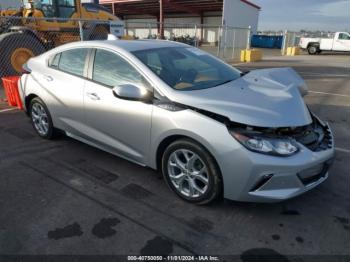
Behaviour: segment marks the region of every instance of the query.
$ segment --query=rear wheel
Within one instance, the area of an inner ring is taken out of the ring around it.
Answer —
[[[43,101],[39,98],[37,97],[33,99],[32,99],[30,103],[30,107],[29,111],[31,119],[32,124],[35,130],[39,136],[45,139],[50,139],[54,138],[55,134],[55,130],[53,126],[52,119],[49,111],[47,107]]]
[[[318,46],[314,45],[310,45],[307,50],[309,51],[307,52],[311,55],[313,55],[318,54],[319,50]]]
[[[211,202],[220,196],[222,188],[220,171],[214,159],[204,147],[193,141],[188,139],[181,139],[172,143],[165,151],[162,158],[162,172],[169,187],[181,198],[189,202],[199,204],[206,204]]]
[[[18,75],[21,73],[23,64],[27,62],[31,57],[36,56],[40,54],[45,52],[45,48],[39,40],[32,36],[26,33],[12,32],[0,36],[0,67],[1,69],[0,73],[0,77],[5,76],[14,75]]]

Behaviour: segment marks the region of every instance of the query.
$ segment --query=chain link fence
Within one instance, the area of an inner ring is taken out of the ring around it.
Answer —
[[[220,58],[227,61],[238,60],[240,56],[240,50],[250,48],[251,28],[243,28],[204,24],[165,23],[164,24],[164,39],[173,41],[182,42],[189,45],[195,46]],[[161,25],[156,22],[130,21],[125,21],[125,34],[136,39],[154,39],[161,38],[159,31]]]
[[[31,57],[36,56],[60,45],[72,42],[84,40],[88,40],[107,39],[110,30],[109,25],[109,21],[103,21],[99,20],[95,21],[88,20],[48,18],[36,18],[30,17],[26,18],[20,17],[0,17],[0,77],[6,75],[16,75],[21,72],[23,63]]]
[[[250,48],[251,28],[243,28],[223,26],[218,25],[202,24],[167,23],[164,23],[164,39],[173,41],[182,42],[202,49],[218,57],[227,61],[238,60],[240,55],[240,50]],[[156,39],[161,38],[159,31],[161,25],[155,21],[154,22],[138,21],[125,21],[125,35],[138,39]]]
[[[282,44],[281,53],[282,55],[286,55],[287,51],[287,48],[290,47],[298,46],[300,41],[300,36],[295,32],[288,31],[286,30],[283,35],[283,40]]]
[[[22,64],[29,58],[40,54],[53,48],[69,42],[79,41],[100,40],[107,39],[110,29],[110,25],[111,21],[97,20],[69,19],[59,18],[9,17],[2,16],[0,19],[0,62],[1,76],[6,75],[12,75],[20,73],[22,69]],[[250,38],[251,33],[249,28],[236,28],[224,26],[171,23],[164,23],[164,38],[168,40],[182,42],[186,44],[198,47],[218,57],[228,61],[237,59],[241,49],[249,48]],[[130,21],[124,21],[124,30],[122,39],[158,39],[160,30],[161,24],[154,22]]]
[[[220,28],[221,33],[218,48],[217,56],[227,61],[238,60],[240,56],[240,50],[245,49],[250,49],[251,29],[249,28],[240,28],[224,26]]]
[[[194,46],[199,46],[198,37],[198,32],[197,25],[193,24],[163,23],[164,31],[164,39],[172,41],[182,42]],[[138,21],[125,21],[125,33],[128,37],[132,37],[136,39],[158,39],[162,38],[159,33],[161,24],[156,22],[146,22],[146,23]]]

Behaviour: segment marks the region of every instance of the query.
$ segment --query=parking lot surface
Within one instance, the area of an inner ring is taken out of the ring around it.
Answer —
[[[288,262],[287,255],[350,255],[350,61],[350,55],[325,55],[317,56],[270,57],[261,62],[236,65],[240,70],[291,66],[306,79],[310,92],[305,99],[311,110],[330,123],[335,135],[337,151],[336,158],[328,180],[313,190],[301,196],[281,203],[268,204],[241,203],[230,201],[220,201],[209,206],[195,206],[181,201],[167,187],[161,176],[153,170],[141,167],[119,158],[66,137],[61,137],[53,141],[47,141],[37,137],[26,115],[22,111],[8,109],[4,101],[0,103],[0,254],[80,254],[91,255],[135,254],[148,255],[191,254],[236,255],[244,261],[245,254],[257,253],[278,254]]]

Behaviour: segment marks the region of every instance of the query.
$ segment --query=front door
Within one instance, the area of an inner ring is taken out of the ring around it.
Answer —
[[[333,49],[335,51],[350,51],[350,35],[346,33],[339,33],[338,39],[335,40],[335,45]]]
[[[91,77],[91,81],[86,81],[84,96],[85,114],[87,126],[89,127],[87,131],[91,140],[98,145],[109,151],[123,156],[129,159],[140,163],[145,164],[147,160],[147,156],[150,144],[152,105],[143,102],[126,100],[118,98],[113,94],[112,88],[118,85],[129,84],[145,88],[151,88],[148,83],[138,70],[137,70],[127,61],[117,54],[109,51],[98,49],[95,53]]]

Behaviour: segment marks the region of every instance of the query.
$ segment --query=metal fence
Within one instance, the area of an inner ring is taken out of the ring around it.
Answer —
[[[224,26],[220,28],[221,33],[219,36],[219,41],[217,53],[217,56],[225,60],[235,60],[239,59],[240,55],[240,50],[245,49],[250,49],[251,30],[249,26],[249,28],[240,28]]]
[[[286,30],[283,35],[283,40],[282,44],[281,53],[282,55],[286,55],[287,51],[287,48],[290,47],[299,46],[300,36],[295,32],[288,31]]]
[[[216,56],[225,60],[235,60],[239,58],[240,50],[245,49],[250,47],[251,28],[243,28],[204,24],[190,24],[168,23],[164,23],[164,38],[168,40],[181,42],[198,47]],[[152,39],[160,38],[159,33],[160,24],[156,22],[149,22],[125,21],[125,35],[132,36],[138,39]]]
[[[57,18],[36,18],[30,17],[26,18],[18,17],[0,17],[0,35],[9,32],[17,31],[19,27],[24,27],[30,30],[41,38],[47,40],[44,42],[49,42],[57,46],[64,43],[83,40],[88,40],[105,39],[110,31],[110,21],[96,20],[69,19]]]
[[[197,25],[193,24],[163,23],[164,31],[164,39],[168,40],[182,42],[194,46],[198,46],[199,44],[198,39],[199,41],[199,33],[197,29]],[[160,31],[161,24],[156,22],[147,22],[147,23],[132,21],[133,22],[127,21],[125,23],[125,35],[133,37],[137,39],[156,39],[161,38],[159,31]]]
[[[106,39],[110,31],[110,21],[54,18],[33,18],[11,17],[0,17],[0,34],[11,33],[13,36],[6,42],[10,44],[21,43],[25,41],[30,45],[36,46],[33,54],[47,50],[65,43],[83,40],[94,40]],[[229,60],[239,57],[239,50],[249,47],[251,33],[250,28],[237,28],[217,25],[199,24],[164,23],[164,38],[168,40],[183,42],[190,45],[199,47],[221,58]],[[156,22],[129,21],[127,19],[124,23],[124,32],[125,38],[138,39],[153,39],[160,38],[159,31],[161,25]],[[24,38],[17,33],[13,33],[11,28],[19,26],[23,26],[32,30],[32,38],[35,34],[35,39],[30,38],[29,36]],[[5,38],[0,35],[0,39]]]

